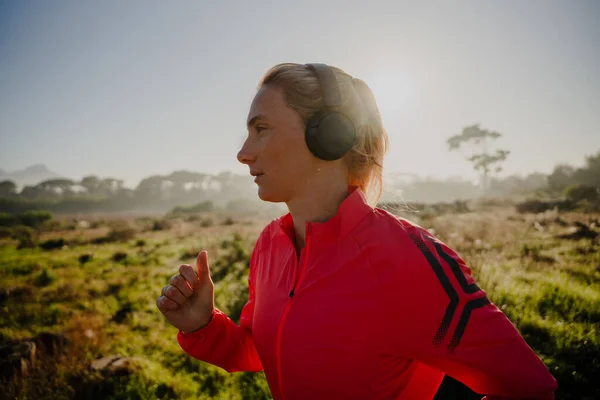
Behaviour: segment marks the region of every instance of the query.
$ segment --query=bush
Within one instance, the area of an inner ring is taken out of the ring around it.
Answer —
[[[227,226],[233,225],[235,224],[235,220],[231,217],[227,217],[222,221],[222,225]]]
[[[167,230],[171,228],[172,224],[169,220],[165,219],[159,219],[153,221],[152,230],[154,231],[158,231]]]
[[[56,280],[56,274],[46,268],[44,268],[40,274],[35,278],[34,283],[36,286],[43,287],[47,286]]]
[[[116,262],[120,262],[126,259],[127,257],[127,253],[125,252],[120,251],[115,253],[114,253],[112,257],[112,261]]]
[[[104,219],[101,219],[97,220],[91,221],[90,226],[90,228],[95,229],[103,226],[106,225],[106,221]]]
[[[81,265],[87,264],[85,263],[89,262],[92,259],[93,255],[91,254],[83,254],[78,257],[78,260]]]
[[[11,227],[17,224],[18,224],[18,218],[14,215],[2,212],[1,214],[0,212],[0,227]]]
[[[126,242],[134,238],[136,233],[135,229],[127,225],[118,225],[113,227],[109,233],[106,236],[94,239],[92,243],[98,244],[109,243],[122,242]]]
[[[210,227],[214,225],[214,220],[211,218],[205,218],[201,220],[200,225],[202,227]]]
[[[203,212],[210,212],[214,210],[214,205],[212,201],[204,201],[192,206],[183,206],[175,207],[170,213],[177,215],[183,214],[187,214]]]
[[[42,267],[37,263],[32,263],[22,262],[24,263],[19,263],[13,264],[10,268],[10,273],[15,276],[25,276],[29,275],[33,272],[38,270]]]
[[[13,233],[12,229],[6,226],[0,226],[0,239],[7,238],[11,237]]]
[[[21,223],[22,224],[36,229],[42,226],[45,222],[49,221],[53,218],[53,214],[47,211],[31,210],[32,211],[27,211],[18,217]]]
[[[201,220],[201,217],[197,214],[193,214],[186,216],[184,219],[185,222],[195,222]]]
[[[573,202],[568,200],[562,200],[548,201],[538,200],[532,199],[534,200],[528,200],[517,204],[516,207],[517,212],[522,213],[541,213],[556,208],[560,211],[567,211],[572,210],[575,206]]]
[[[202,250],[195,248],[190,248],[192,249],[183,250],[180,255],[179,260],[182,261],[188,261],[191,259],[195,259]]]
[[[17,249],[28,248],[32,248],[36,247],[36,235],[34,230],[27,226],[19,225],[14,227],[12,231],[12,238],[18,241]]]
[[[573,202],[586,201],[592,203],[597,202],[600,198],[599,189],[591,186],[583,185],[574,185],[566,188],[563,193],[566,199]]]
[[[64,229],[67,230],[75,230],[77,229],[79,225],[78,221],[74,220],[68,220],[70,221],[65,221],[64,225]]]
[[[66,241],[62,238],[57,238],[59,239],[51,239],[47,240],[40,244],[40,247],[45,250],[61,249],[66,245]]]

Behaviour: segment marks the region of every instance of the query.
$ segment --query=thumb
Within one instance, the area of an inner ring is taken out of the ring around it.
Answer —
[[[199,279],[202,281],[203,278],[207,278],[210,279],[210,274],[207,251],[204,250],[199,253],[196,259],[196,266]]]

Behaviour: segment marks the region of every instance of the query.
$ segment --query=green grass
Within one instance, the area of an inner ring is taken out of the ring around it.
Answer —
[[[11,289],[0,303],[0,341],[28,339],[43,331],[64,334],[70,343],[57,355],[41,355],[26,378],[0,382],[0,392],[19,399],[147,399],[252,399],[271,398],[263,374],[241,373],[229,374],[220,369],[189,357],[180,349],[176,339],[176,329],[168,323],[155,306],[156,296],[182,263],[193,263],[195,255],[202,249],[208,250],[214,280],[216,305],[236,321],[247,298],[247,262],[255,240],[267,221],[230,221],[226,224],[205,224],[202,219],[174,218],[155,230],[152,221],[130,219],[130,230],[114,233],[122,223],[88,229],[74,228],[39,233],[38,243],[64,238],[65,247],[44,250],[40,246],[17,249],[18,241],[9,237],[0,238],[0,289]],[[480,212],[419,218],[419,214],[410,214],[409,218],[434,232],[465,259],[478,283],[511,320],[559,381],[558,399],[600,399],[600,390],[594,378],[600,375],[600,243],[591,239],[567,240],[558,238],[575,221],[587,222],[591,215],[561,214],[518,215],[506,208],[489,208]],[[107,355],[130,357],[130,373],[122,376],[105,376],[88,368],[92,361]]]
[[[245,300],[247,271],[245,267],[250,249],[260,230],[260,225],[229,226],[220,228],[217,236],[213,234],[214,228],[195,225],[180,225],[169,231],[146,230],[140,229],[126,240],[94,244],[91,236],[87,242],[80,237],[65,248],[46,251],[38,247],[18,249],[16,240],[5,239],[0,244],[0,268],[1,288],[12,290],[1,304],[0,335],[1,340],[17,340],[30,338],[41,332],[63,333],[71,343],[60,356],[40,360],[27,378],[0,383],[0,391],[18,399],[62,398],[113,399],[187,399],[233,398],[270,398],[264,374],[229,374],[220,369],[189,357],[181,350],[176,340],[176,331],[156,309],[155,299],[182,262],[193,262],[196,254],[192,249],[208,249],[213,272],[225,276],[216,287],[217,305],[231,314],[238,313]],[[131,373],[126,376],[106,377],[88,368],[93,360],[108,355],[132,357]],[[57,231],[45,234],[58,237],[65,232]],[[91,255],[83,264],[80,260],[83,254]],[[118,253],[125,253],[127,257],[114,257]],[[45,368],[44,364],[54,364],[55,368]],[[79,233],[85,238],[86,230]]]

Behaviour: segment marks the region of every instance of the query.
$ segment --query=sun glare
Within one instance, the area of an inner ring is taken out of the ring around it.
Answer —
[[[384,121],[394,115],[405,112],[411,107],[411,101],[415,95],[414,90],[414,81],[400,72],[389,72],[376,72],[365,78],[365,80],[373,92]]]

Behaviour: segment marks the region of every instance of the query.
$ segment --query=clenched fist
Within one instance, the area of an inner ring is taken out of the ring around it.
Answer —
[[[203,327],[210,322],[214,308],[214,285],[210,275],[207,252],[202,250],[197,257],[195,270],[192,266],[185,264],[180,266],[178,275],[172,277],[169,284],[162,289],[161,296],[157,298],[156,305],[166,318],[177,328],[185,333],[190,333]]]

